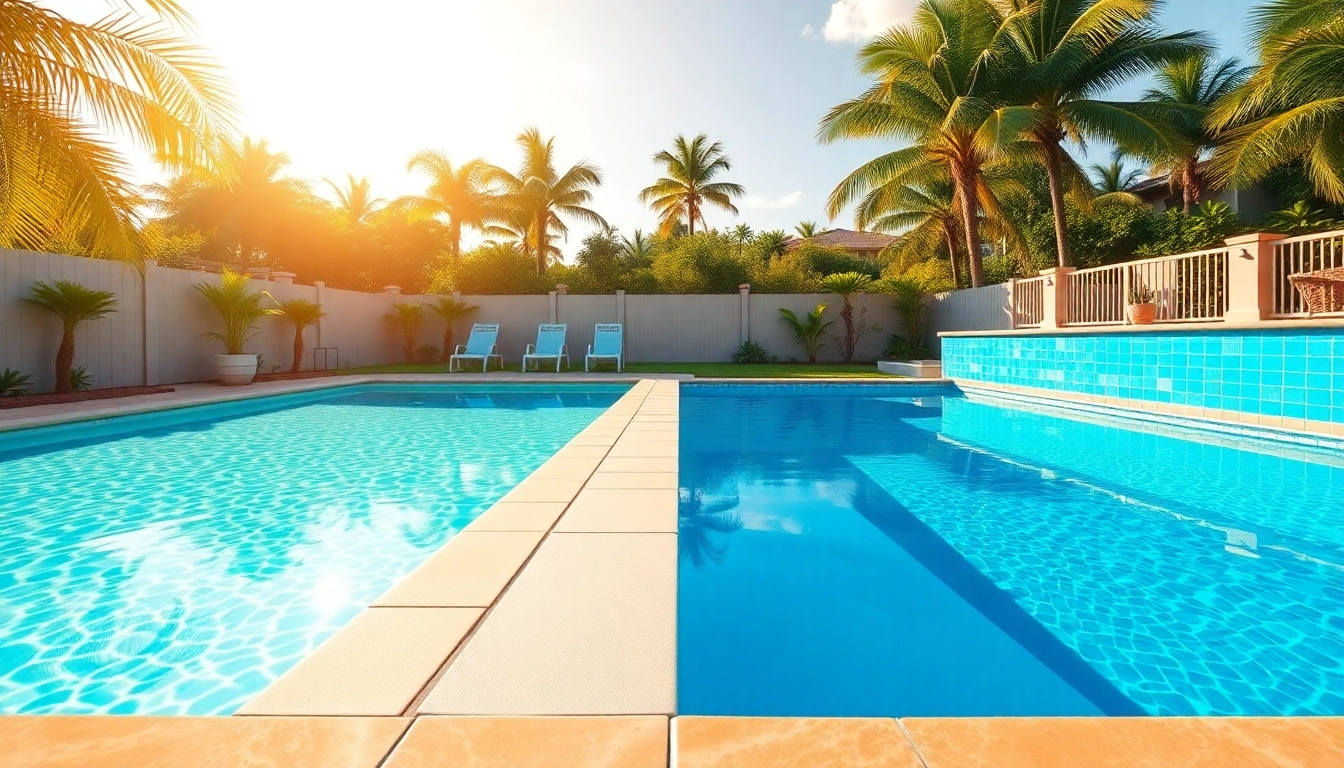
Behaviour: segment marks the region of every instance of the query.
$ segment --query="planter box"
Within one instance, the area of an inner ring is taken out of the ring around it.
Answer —
[[[876,364],[881,372],[891,374],[916,378],[942,378],[941,360],[913,360],[911,361],[880,361]]]

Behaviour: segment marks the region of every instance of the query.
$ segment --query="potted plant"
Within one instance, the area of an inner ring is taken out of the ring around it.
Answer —
[[[1155,320],[1157,308],[1155,301],[1155,292],[1140,281],[1136,281],[1129,289],[1127,310],[1131,324],[1152,324]]]
[[[263,298],[270,298],[268,293],[250,290],[248,275],[225,269],[218,284],[206,282],[194,286],[218,312],[225,326],[222,333],[207,333],[202,335],[221,341],[226,353],[215,356],[216,371],[220,382],[229,385],[246,385],[254,379],[258,366],[258,356],[244,352],[245,343],[255,335],[258,322],[270,312],[262,306]]]
[[[25,302],[52,312],[62,321],[62,335],[55,362],[55,393],[69,393],[74,389],[72,381],[72,369],[75,352],[75,330],[86,322],[103,318],[116,311],[117,301],[112,292],[91,289],[72,281],[58,280],[52,283],[38,282],[31,287],[29,296],[24,298]]]
[[[278,302],[277,306],[269,310],[269,313],[283,318],[294,324],[295,334],[293,345],[293,358],[290,374],[299,374],[304,351],[304,344],[303,333],[306,328],[317,324],[325,315],[321,305],[305,299],[296,298]]]

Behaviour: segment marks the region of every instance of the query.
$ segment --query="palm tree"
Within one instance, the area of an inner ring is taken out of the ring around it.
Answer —
[[[272,238],[275,223],[286,213],[305,203],[311,195],[306,182],[282,175],[290,160],[284,152],[271,152],[265,139],[254,141],[248,137],[239,148],[226,150],[224,171],[212,174],[193,172],[181,175],[166,185],[149,185],[153,208],[167,215],[170,222],[203,232],[215,232],[214,239],[236,265],[262,262]]]
[[[419,303],[398,303],[393,305],[393,311],[383,318],[392,327],[400,330],[403,335],[404,352],[407,364],[415,362],[415,349],[416,335],[424,317],[423,305]]]
[[[731,238],[738,244],[738,255],[741,257],[746,243],[751,242],[755,234],[752,229],[748,224],[743,223],[735,226],[730,234]]]
[[[403,196],[394,202],[395,209],[405,212],[412,220],[445,220],[449,228],[449,254],[454,259],[460,258],[462,233],[464,225],[484,232],[488,224],[504,217],[502,201],[490,184],[493,168],[482,159],[472,159],[456,167],[444,153],[425,150],[414,155],[408,163],[408,170],[424,172],[431,180],[424,195]]]
[[[1089,169],[1095,193],[1099,196],[1109,196],[1126,195],[1138,199],[1128,191],[1143,175],[1143,169],[1129,166],[1126,162],[1127,155],[1123,150],[1117,149],[1112,152],[1110,163],[1106,164],[1092,164]]]
[[[1299,201],[1286,208],[1273,212],[1267,216],[1265,221],[1271,231],[1291,236],[1332,229],[1341,224],[1329,217],[1324,210],[1312,208],[1306,201]]]
[[[823,278],[820,284],[824,290],[840,295],[842,299],[841,320],[845,327],[842,350],[845,362],[852,362],[859,340],[869,329],[864,327],[863,318],[856,318],[851,298],[856,294],[868,290],[874,282],[871,276],[856,272],[834,273]]]
[[[100,319],[116,311],[117,301],[113,292],[90,289],[78,283],[58,279],[52,283],[36,282],[30,289],[30,295],[22,299],[27,303],[49,311],[57,316],[62,324],[62,335],[54,366],[56,393],[69,393],[72,389],[71,371],[75,352],[75,333],[77,328],[84,323]]]
[[[953,282],[959,289],[962,284],[958,240],[960,236],[959,219],[959,203],[955,195],[955,187],[947,177],[917,185],[889,184],[872,189],[855,208],[855,224],[862,230],[899,233],[899,238],[892,246],[895,257],[903,266],[912,261],[924,259],[942,247],[948,252]]]
[[[1003,29],[1012,46],[994,63],[1005,75],[999,82],[1008,104],[999,109],[997,119],[1005,140],[1020,137],[1036,145],[1046,170],[1056,233],[1058,266],[1067,267],[1072,263],[1064,198],[1068,190],[1086,191],[1085,176],[1062,146],[1066,140],[1082,143],[1085,139],[1100,138],[1130,149],[1161,146],[1164,136],[1162,127],[1145,118],[1140,105],[1097,99],[1098,95],[1133,77],[1187,57],[1198,50],[1203,37],[1194,32],[1160,35],[1152,20],[1161,0],[999,0],[998,5],[1005,13]]]
[[[293,359],[290,373],[299,374],[304,352],[304,344],[303,333],[306,328],[317,324],[326,314],[320,304],[304,299],[296,298],[276,303],[278,306],[268,311],[272,314],[281,317],[294,324],[295,333],[293,345]]]
[[[783,230],[773,230],[759,233],[754,242],[764,257],[768,259],[781,257],[787,252],[787,248],[791,239]]]
[[[373,216],[380,210],[387,201],[382,198],[374,197],[371,190],[371,184],[366,177],[357,178],[352,174],[347,174],[346,185],[342,187],[329,179],[325,180],[337,197],[337,209],[340,221],[347,231],[354,232],[369,224]]]
[[[966,243],[972,287],[983,285],[980,226],[981,210],[1003,219],[997,198],[985,182],[983,170],[1003,149],[987,138],[997,133],[996,108],[1002,105],[997,96],[1005,91],[1003,69],[989,65],[997,60],[990,54],[1002,45],[997,36],[1004,20],[991,0],[923,0],[909,25],[895,27],[864,46],[858,54],[860,70],[876,80],[861,96],[833,107],[819,125],[818,139],[827,143],[845,139],[882,139],[909,142],[913,145],[884,154],[855,170],[839,184],[828,199],[827,213],[832,219],[872,189],[887,184],[916,185],[944,177],[950,178],[960,207],[961,231]]]
[[[598,227],[606,226],[608,222],[588,207],[592,199],[591,188],[601,185],[602,177],[598,167],[581,160],[562,174],[556,171],[554,155],[554,137],[544,139],[537,128],[531,127],[524,130],[515,140],[523,152],[523,162],[517,176],[492,165],[488,178],[502,187],[501,202],[513,210],[527,222],[527,236],[523,243],[524,250],[536,259],[538,277],[543,274],[552,256],[559,253],[552,245],[553,237],[567,234],[568,228],[560,215],[569,215]]]
[[[722,563],[727,547],[717,539],[715,534],[730,534],[742,529],[742,522],[732,511],[740,502],[736,495],[706,503],[702,489],[679,491],[678,516],[679,520],[677,540],[680,558],[688,559],[696,569],[702,567],[708,562]]]
[[[227,355],[243,355],[246,342],[255,335],[256,324],[270,311],[262,305],[263,298],[272,298],[265,291],[252,291],[252,281],[249,275],[226,268],[221,275],[218,283],[207,281],[193,286],[220,315],[224,328],[222,333],[211,332],[202,335],[223,343]]]
[[[808,239],[817,235],[819,231],[819,226],[817,222],[813,221],[802,221],[795,227],[795,231],[798,236],[803,239]]]
[[[432,311],[445,321],[445,327],[442,345],[442,360],[447,363],[453,350],[454,336],[454,324],[472,312],[476,311],[478,307],[447,297],[439,297],[435,302],[428,305]]]
[[[808,363],[815,364],[818,352],[823,343],[822,338],[827,329],[832,325],[834,321],[822,322],[822,316],[829,305],[825,303],[818,303],[814,309],[806,314],[804,318],[800,318],[792,311],[786,308],[780,308],[781,320],[785,322],[793,333],[795,339],[803,345],[806,353]]]
[[[634,230],[632,237],[622,239],[622,249],[625,257],[635,266],[643,266],[652,261],[655,252],[656,245],[654,240],[644,235],[641,230]]]
[[[146,14],[127,3],[117,4],[118,10],[92,24],[75,22],[41,2],[10,0],[0,4],[0,202],[0,247],[38,248],[55,231],[65,229],[86,235],[92,255],[138,261],[143,255],[135,230],[140,197],[124,179],[127,161],[107,137],[114,133],[149,153],[158,162],[176,170],[216,165],[234,133],[232,96],[220,69],[180,32],[191,20],[175,0],[145,0]]]
[[[1164,64],[1155,73],[1157,86],[1146,91],[1141,111],[1152,120],[1165,125],[1163,143],[1150,153],[1153,174],[1168,174],[1173,192],[1178,189],[1182,192],[1184,213],[1189,214],[1199,203],[1207,184],[1202,160],[1207,153],[1215,149],[1221,137],[1206,124],[1210,110],[1244,84],[1252,71],[1233,58],[1215,62],[1209,49],[1198,49],[1186,58]]]
[[[1344,155],[1339,146],[1344,132],[1344,78],[1340,78],[1340,65],[1344,58],[1344,9],[1339,0],[1269,0],[1252,11],[1251,32],[1260,54],[1260,66],[1241,88],[1210,112],[1209,123],[1214,130],[1225,131],[1224,141],[1211,158],[1211,175],[1217,183],[1245,187],[1262,179],[1274,168],[1300,160],[1320,197],[1335,203],[1344,203]]]
[[[654,155],[654,161],[663,166],[666,175],[639,193],[640,201],[651,206],[659,215],[662,235],[670,235],[677,223],[684,222],[688,228],[688,234],[694,234],[697,221],[704,227],[703,208],[707,203],[736,215],[738,211],[731,200],[744,194],[744,188],[734,183],[712,181],[715,177],[731,169],[731,159],[725,154],[721,142],[712,142],[702,133],[689,140],[682,134],[674,139],[671,151],[663,150]]]

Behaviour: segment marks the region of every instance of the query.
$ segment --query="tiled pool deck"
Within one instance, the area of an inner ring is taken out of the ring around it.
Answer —
[[[1344,766],[1344,718],[1038,719],[895,719],[713,718],[676,716],[677,479],[679,398],[677,381],[644,379],[526,480],[231,718],[0,716],[0,766],[348,766],[591,767],[830,766],[935,768],[969,766],[1294,766]],[[0,429],[370,381],[442,381],[422,376],[377,376],[283,382],[235,390],[196,384],[166,395],[1,413]],[[507,376],[473,381],[574,381],[582,379]]]

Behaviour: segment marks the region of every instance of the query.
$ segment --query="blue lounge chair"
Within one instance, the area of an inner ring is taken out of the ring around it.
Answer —
[[[588,347],[588,352],[585,358],[585,372],[589,371],[591,362],[595,360],[610,359],[615,361],[619,373],[623,367],[623,325],[614,324],[596,324],[593,343]]]
[[[462,369],[461,360],[480,360],[483,366],[482,372],[488,371],[488,361],[492,358],[499,358],[499,367],[503,369],[502,356],[498,350],[497,339],[500,327],[498,323],[491,324],[473,324],[467,345],[457,345],[454,353],[449,357],[449,370],[453,372],[456,361],[458,371]]]
[[[522,363],[522,371],[527,372],[529,360],[545,360],[554,359],[556,372],[559,372],[562,358],[568,368],[569,359],[566,341],[567,324],[539,324],[536,344],[527,344]]]

